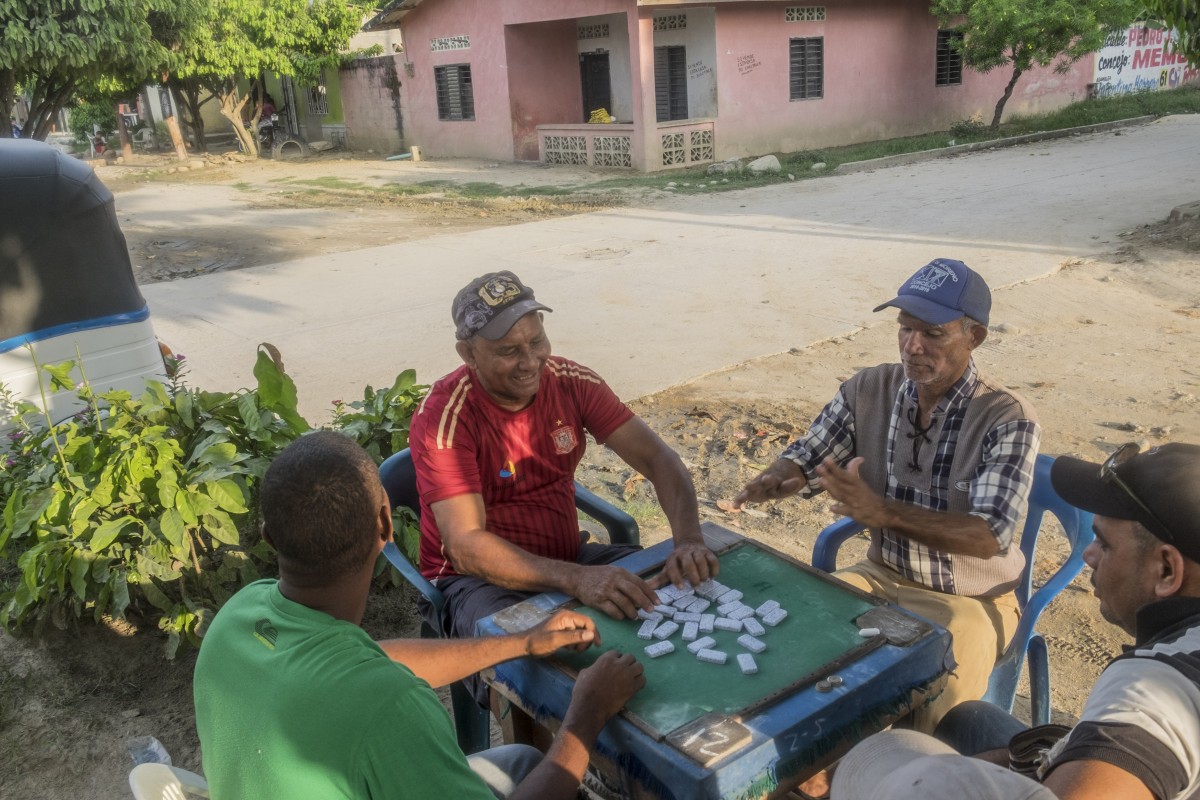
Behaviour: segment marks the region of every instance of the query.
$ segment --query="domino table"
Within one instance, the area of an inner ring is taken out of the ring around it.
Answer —
[[[744,604],[753,607],[774,599],[788,614],[759,638],[766,648],[752,654],[756,671],[744,675],[737,656],[751,652],[739,642],[742,631],[715,629],[710,647],[729,655],[723,663],[696,657],[676,632],[674,651],[653,659],[643,651],[650,642],[637,636],[643,620],[614,620],[560,593],[542,594],[478,622],[477,634],[486,635],[525,630],[560,608],[573,608],[594,618],[602,644],[583,653],[567,652],[545,660],[518,659],[483,672],[484,679],[519,711],[556,730],[568,705],[576,675],[608,648],[633,653],[645,667],[646,685],[606,727],[593,754],[592,792],[615,798],[761,798],[779,796],[844,753],[861,738],[888,725],[942,690],[950,656],[950,636],[945,630],[712,522],[703,524],[703,534],[722,564],[717,581],[745,593]],[[659,572],[673,545],[669,539],[623,559],[618,564],[648,579]]]

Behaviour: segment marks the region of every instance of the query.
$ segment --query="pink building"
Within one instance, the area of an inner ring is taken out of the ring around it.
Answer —
[[[646,171],[771,152],[788,152],[942,130],[977,113],[988,121],[1010,75],[1002,69],[985,76],[963,68],[924,0],[800,0],[824,5],[736,0],[684,3],[667,0],[397,0],[369,24],[374,29],[400,26],[405,50],[397,56],[405,141],[433,157],[473,157],[632,168]],[[1065,75],[1043,69],[1023,75],[1005,109],[1009,113],[1044,111],[1084,98],[1093,72],[1089,57]],[[616,122],[588,125],[592,110],[605,108]]]

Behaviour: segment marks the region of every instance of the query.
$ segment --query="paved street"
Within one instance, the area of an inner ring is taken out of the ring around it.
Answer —
[[[364,384],[388,383],[400,368],[415,367],[421,380],[430,382],[457,364],[449,312],[451,297],[469,279],[491,269],[514,269],[554,311],[546,325],[557,352],[595,367],[623,398],[638,397],[730,365],[836,336],[887,317],[870,313],[912,270],[936,256],[961,257],[999,287],[1052,273],[1064,259],[1113,250],[1120,231],[1162,219],[1177,204],[1200,199],[1200,115],[1168,117],[1149,125],[852,175],[837,176],[704,197],[673,198],[651,209],[628,208],[343,253],[144,286],[159,336],[190,358],[192,383],[212,389],[251,385],[255,344],[267,340],[279,347],[300,391],[302,411],[317,419],[333,398],[352,399]],[[1003,296],[992,321],[1003,322]]]

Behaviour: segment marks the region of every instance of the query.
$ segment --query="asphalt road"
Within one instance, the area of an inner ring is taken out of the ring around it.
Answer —
[[[892,320],[870,309],[890,297],[906,276],[935,256],[961,258],[985,276],[994,289],[1053,273],[1064,260],[1113,250],[1120,232],[1165,218],[1174,205],[1197,200],[1200,170],[1200,115],[1165,118],[1149,125],[884,169],[709,196],[672,198],[651,208],[628,208],[328,255],[144,286],[158,336],[189,356],[192,383],[212,389],[251,385],[255,346],[265,340],[278,346],[299,388],[302,411],[319,420],[333,398],[353,399],[365,384],[386,385],[399,370],[414,366],[421,381],[430,382],[457,365],[449,307],[455,291],[477,274],[511,268],[554,310],[546,324],[556,352],[597,369],[623,398],[642,396],[728,366]],[[1004,322],[1003,293],[999,294],[992,323]]]

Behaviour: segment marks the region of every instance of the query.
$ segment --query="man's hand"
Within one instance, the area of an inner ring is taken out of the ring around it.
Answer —
[[[582,651],[593,645],[600,645],[600,639],[592,619],[582,614],[567,610],[561,610],[543,622],[526,632],[525,651],[527,655],[539,658],[547,656],[562,648],[567,647],[577,651]]]
[[[615,715],[645,684],[643,668],[632,655],[611,650],[601,655],[594,664],[580,672],[573,691],[571,706],[599,713],[604,722]]]
[[[651,611],[658,600],[650,584],[619,566],[578,566],[578,573],[572,594],[589,607],[595,608],[616,619],[628,619],[636,617],[638,608]]]
[[[663,571],[651,581],[651,586],[657,588],[670,583],[680,587],[685,580],[695,586],[719,573],[720,565],[716,555],[702,542],[687,542],[676,546],[664,565]]]
[[[822,487],[837,502],[830,507],[834,513],[849,517],[868,527],[888,527],[891,521],[891,516],[887,511],[885,499],[874,491],[860,476],[860,468],[865,459],[858,457],[851,460],[845,469],[840,468],[832,458],[827,458],[816,468]]]
[[[733,501],[733,508],[738,511],[748,502],[758,503],[770,500],[778,500],[796,493],[806,486],[806,480],[803,472],[798,465],[787,459],[780,458],[746,485]]]

